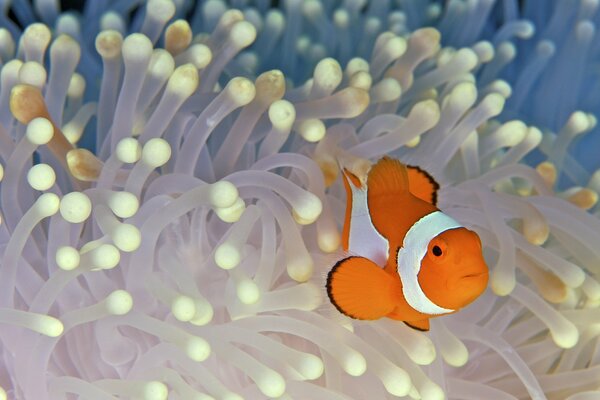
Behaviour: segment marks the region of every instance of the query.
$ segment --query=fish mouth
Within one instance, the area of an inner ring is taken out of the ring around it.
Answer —
[[[475,278],[482,277],[488,274],[487,272],[483,272],[481,273],[477,273],[465,275],[461,277],[461,279],[470,278]]]

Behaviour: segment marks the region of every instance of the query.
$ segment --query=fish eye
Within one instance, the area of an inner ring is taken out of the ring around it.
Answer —
[[[429,257],[433,262],[438,263],[442,262],[446,258],[449,253],[449,250],[447,242],[444,239],[436,237],[429,243],[428,248]]]

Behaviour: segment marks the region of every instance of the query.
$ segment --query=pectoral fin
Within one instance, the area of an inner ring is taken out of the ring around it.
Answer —
[[[351,318],[366,320],[373,320],[381,318],[391,312],[395,306],[393,301],[394,279],[380,267],[369,259],[362,257],[351,256],[339,261],[331,270],[327,279],[327,293],[332,304],[342,313]]]

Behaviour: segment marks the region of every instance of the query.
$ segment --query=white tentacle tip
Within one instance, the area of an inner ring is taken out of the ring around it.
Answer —
[[[442,353],[442,357],[447,364],[454,367],[461,367],[465,365],[468,361],[469,357],[468,349],[466,347],[462,342],[457,342],[458,345],[452,346],[452,348],[447,350]]]
[[[270,105],[268,112],[269,119],[274,127],[280,130],[286,130],[290,129],[296,118],[296,113],[293,104],[286,100],[278,100]]]
[[[475,102],[478,96],[478,92],[476,86],[471,82],[461,82],[454,87],[445,101],[449,101],[453,105],[459,108],[470,108]]]
[[[114,193],[109,197],[108,201],[108,205],[116,216],[122,218],[129,218],[136,214],[139,208],[139,201],[135,195],[129,192],[122,191]]]
[[[146,6],[147,11],[146,12],[156,19],[160,21],[165,22],[172,18],[176,11],[176,6],[172,0],[149,0]]]
[[[199,326],[203,326],[211,322],[214,315],[214,310],[210,303],[204,300],[195,299],[195,309],[196,311],[194,316],[189,322],[194,325]]]
[[[349,86],[361,89],[367,91],[371,89],[373,82],[372,77],[370,73],[366,71],[358,71],[349,78],[348,86]]]
[[[80,255],[78,251],[74,247],[68,246],[63,246],[58,248],[55,257],[56,262],[59,268],[66,271],[72,270],[78,267],[80,262]]]
[[[392,78],[384,78],[371,88],[369,92],[373,103],[389,102],[394,101],[399,99],[402,93],[402,88],[400,84],[396,79]]]
[[[287,267],[287,272],[289,276],[293,279],[298,282],[305,282],[309,280],[313,274],[314,266],[315,265],[309,255],[308,257],[300,257],[296,259],[289,261]]]
[[[246,78],[240,77],[233,77],[229,82],[225,88],[226,93],[229,99],[233,101],[236,105],[241,107],[250,103],[254,98],[256,94],[256,90],[255,86],[253,82]]]
[[[161,138],[153,138],[148,141],[142,148],[142,160],[148,165],[155,168],[160,167],[168,162],[171,156],[171,148],[168,142]]]
[[[216,249],[214,257],[215,263],[221,268],[227,270],[234,268],[241,262],[241,255],[236,247],[229,243],[223,243]]]
[[[25,45],[40,44],[44,44],[46,45],[50,42],[52,34],[48,26],[42,23],[33,23],[26,28],[23,34],[23,40]]]
[[[340,245],[341,239],[339,232],[335,229],[334,231],[318,233],[317,239],[319,248],[322,251],[326,253],[331,253],[338,249]]]
[[[54,134],[54,128],[52,124],[48,119],[41,117],[37,117],[30,121],[27,125],[26,132],[26,136],[29,142],[36,145],[43,145],[48,143],[52,138]]]
[[[324,366],[323,362],[320,358],[316,356],[311,354],[307,354],[303,361],[299,366],[298,371],[308,380],[312,380],[317,379],[321,377],[324,371]]]
[[[407,43],[405,39],[401,37],[393,37],[386,42],[383,47],[382,51],[386,52],[389,59],[394,60],[398,58],[404,54],[407,48]]]
[[[166,400],[168,397],[168,390],[167,386],[163,383],[158,381],[151,381],[146,383],[143,389],[142,395],[144,400]]]
[[[203,44],[198,43],[191,46],[186,52],[189,58],[188,59],[193,65],[197,70],[204,69],[207,65],[211,63],[213,56],[212,52],[209,47]]]
[[[326,58],[318,62],[315,68],[314,73],[314,79],[319,85],[324,87],[330,90],[334,90],[340,83],[343,77],[343,73],[340,65],[336,59],[330,58]]]
[[[403,370],[398,368],[399,369],[388,371],[385,375],[381,377],[382,382],[386,390],[389,393],[395,396],[402,397],[408,395],[412,386],[411,380],[407,373]],[[429,399],[429,397],[426,397],[421,394],[421,398],[425,399]]]
[[[523,141],[528,133],[528,128],[523,121],[519,120],[512,120],[505,123],[497,130],[496,134],[501,137],[506,139],[506,146],[511,147],[515,146]]]
[[[44,67],[40,64],[32,61],[24,62],[19,71],[19,79],[20,83],[28,84],[37,88],[42,89],[46,82],[47,77],[47,73]]]
[[[102,244],[94,249],[90,251],[91,255],[91,259],[90,259],[93,270],[98,269],[111,269],[117,266],[120,260],[120,253],[118,249],[114,246],[109,244]]]
[[[83,96],[86,86],[86,82],[84,77],[78,73],[74,73],[71,78],[69,83],[67,95],[72,98],[79,98]]]
[[[414,349],[410,354],[410,358],[418,365],[429,365],[435,360],[436,356],[436,350],[434,345],[430,341],[426,344],[420,345],[418,349]]]
[[[55,214],[59,211],[60,203],[60,199],[56,194],[52,193],[44,193],[35,201],[35,206],[39,214],[43,217],[47,217],[51,216]]]
[[[549,227],[545,221],[532,221],[524,220],[523,227],[523,235],[529,243],[540,246],[546,242],[549,237],[550,231]]]
[[[567,274],[563,279],[564,283],[569,287],[575,289],[580,287],[584,283],[586,276],[585,272],[579,267],[577,267],[570,272],[572,273]]]
[[[323,305],[324,296],[321,288],[318,286],[310,282],[306,282],[299,285],[303,288],[303,303],[298,305],[297,308],[304,311],[312,311]]]
[[[211,347],[207,341],[197,336],[194,336],[187,340],[185,350],[188,357],[195,361],[200,362],[204,361],[210,356],[211,352]]]
[[[419,393],[422,399],[441,400],[447,399],[446,398],[444,391],[436,384],[432,382],[428,382],[420,386]]]
[[[238,299],[244,304],[249,305],[254,304],[258,302],[261,296],[260,290],[254,281],[249,279],[243,279],[237,284],[236,291]]]
[[[315,195],[311,193],[307,193],[307,196],[300,201],[294,205],[293,212],[293,216],[296,222],[301,225],[308,225],[314,222],[320,215],[322,211],[322,203],[320,199]]]
[[[173,314],[176,319],[183,322],[187,322],[193,319],[196,314],[196,308],[195,303],[193,299],[187,296],[183,295],[177,295],[173,300],[171,304],[171,310]]]
[[[238,221],[243,213],[246,207],[245,203],[243,199],[238,197],[232,206],[228,207],[218,208],[215,209],[215,212],[219,218],[223,221],[228,223],[232,223]]]
[[[110,314],[115,315],[124,315],[128,313],[132,310],[133,305],[133,301],[132,297],[128,291],[122,290],[113,291],[106,299],[105,302],[106,309]]]
[[[177,67],[169,79],[169,80],[165,89],[176,93],[184,99],[190,96],[196,89],[199,83],[199,78],[197,69],[195,65],[189,63]]]
[[[501,94],[497,93],[490,93],[482,100],[481,104],[490,116],[491,117],[496,116],[501,113],[504,107],[506,100]]]
[[[134,63],[139,62],[144,59],[150,59],[152,54],[153,46],[149,38],[143,34],[139,33],[132,33],[124,39],[122,46],[122,52],[125,63],[132,62]]]
[[[494,293],[499,296],[506,296],[510,294],[514,289],[516,285],[516,281],[514,276],[509,276],[502,274],[496,269],[492,272],[491,279],[491,287]]]
[[[273,398],[277,398],[283,395],[285,391],[286,386],[285,381],[281,375],[274,371],[270,371],[265,373],[258,379],[256,383],[259,388],[264,395]]]
[[[64,327],[61,321],[53,317],[45,315],[39,315],[36,328],[34,329],[38,332],[46,336],[51,337],[57,337],[61,335],[64,331]]]
[[[576,345],[579,339],[579,332],[576,326],[569,321],[565,321],[559,328],[555,328],[550,331],[552,338],[556,345],[562,348],[567,349],[571,348]]]
[[[574,136],[579,134],[585,132],[590,129],[590,121],[586,113],[579,111],[574,111],[570,116],[567,122],[566,126],[572,134]]]
[[[355,351],[353,351],[346,354],[342,367],[346,373],[354,377],[358,377],[364,374],[367,368],[366,360],[363,355]]]
[[[156,79],[162,80],[171,77],[175,68],[175,61],[172,56],[168,51],[161,49],[154,49],[147,71],[150,76]]]
[[[456,61],[461,67],[465,71],[469,71],[477,66],[478,58],[476,53],[472,49],[466,48],[461,48],[455,53],[453,57],[453,61]]]
[[[132,252],[138,249],[141,243],[141,234],[138,228],[133,225],[124,223],[118,225],[114,230],[112,235],[112,239],[115,244],[121,251],[128,252]]]
[[[56,180],[56,175],[54,169],[48,164],[41,163],[31,167],[27,174],[27,180],[30,186],[34,189],[40,191],[44,191],[50,189],[54,184]]]
[[[97,52],[104,58],[111,59],[116,57],[120,55],[123,42],[123,38],[120,32],[110,29],[106,29],[102,28],[103,30],[96,36],[95,45]],[[101,20],[105,21],[115,14],[109,13],[105,13]]]
[[[317,119],[307,119],[302,121],[297,124],[296,129],[301,136],[307,141],[313,143],[318,142],[323,139],[326,133],[326,126],[321,120]]]
[[[119,141],[115,149],[115,153],[118,160],[124,163],[135,163],[141,158],[142,154],[142,148],[137,139],[131,137],[125,138]]]
[[[485,63],[490,62],[493,58],[495,54],[495,50],[492,44],[488,41],[479,41],[472,46],[473,51],[478,55],[478,59],[480,63]]]
[[[239,196],[237,188],[231,183],[223,180],[215,183],[211,185],[210,195],[210,199],[211,203],[214,207],[221,208],[227,208],[233,206],[236,201],[238,200]]]
[[[246,47],[253,43],[255,39],[257,34],[256,29],[250,22],[246,21],[240,21],[235,23],[231,29],[229,37],[232,43],[237,49],[241,49]]]
[[[420,102],[414,105],[409,114],[408,119],[418,118],[426,123],[426,130],[436,125],[440,118],[440,110],[439,106],[435,100],[429,99]]]
[[[82,192],[72,192],[63,196],[63,197],[60,203],[60,214],[66,221],[74,224],[84,222],[90,215],[92,208],[92,204],[88,196]]]

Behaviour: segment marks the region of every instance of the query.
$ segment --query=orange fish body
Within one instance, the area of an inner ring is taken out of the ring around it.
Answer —
[[[352,318],[370,320],[386,317],[402,321],[416,329],[429,330],[429,318],[454,312],[475,300],[487,288],[488,270],[482,255],[481,243],[478,236],[435,207],[438,185],[427,173],[416,167],[406,167],[397,160],[384,157],[369,170],[365,185],[349,171],[344,170],[344,183],[348,198],[343,233],[343,248],[352,255],[341,260],[330,271],[327,281],[327,290],[331,301],[340,312]]]

